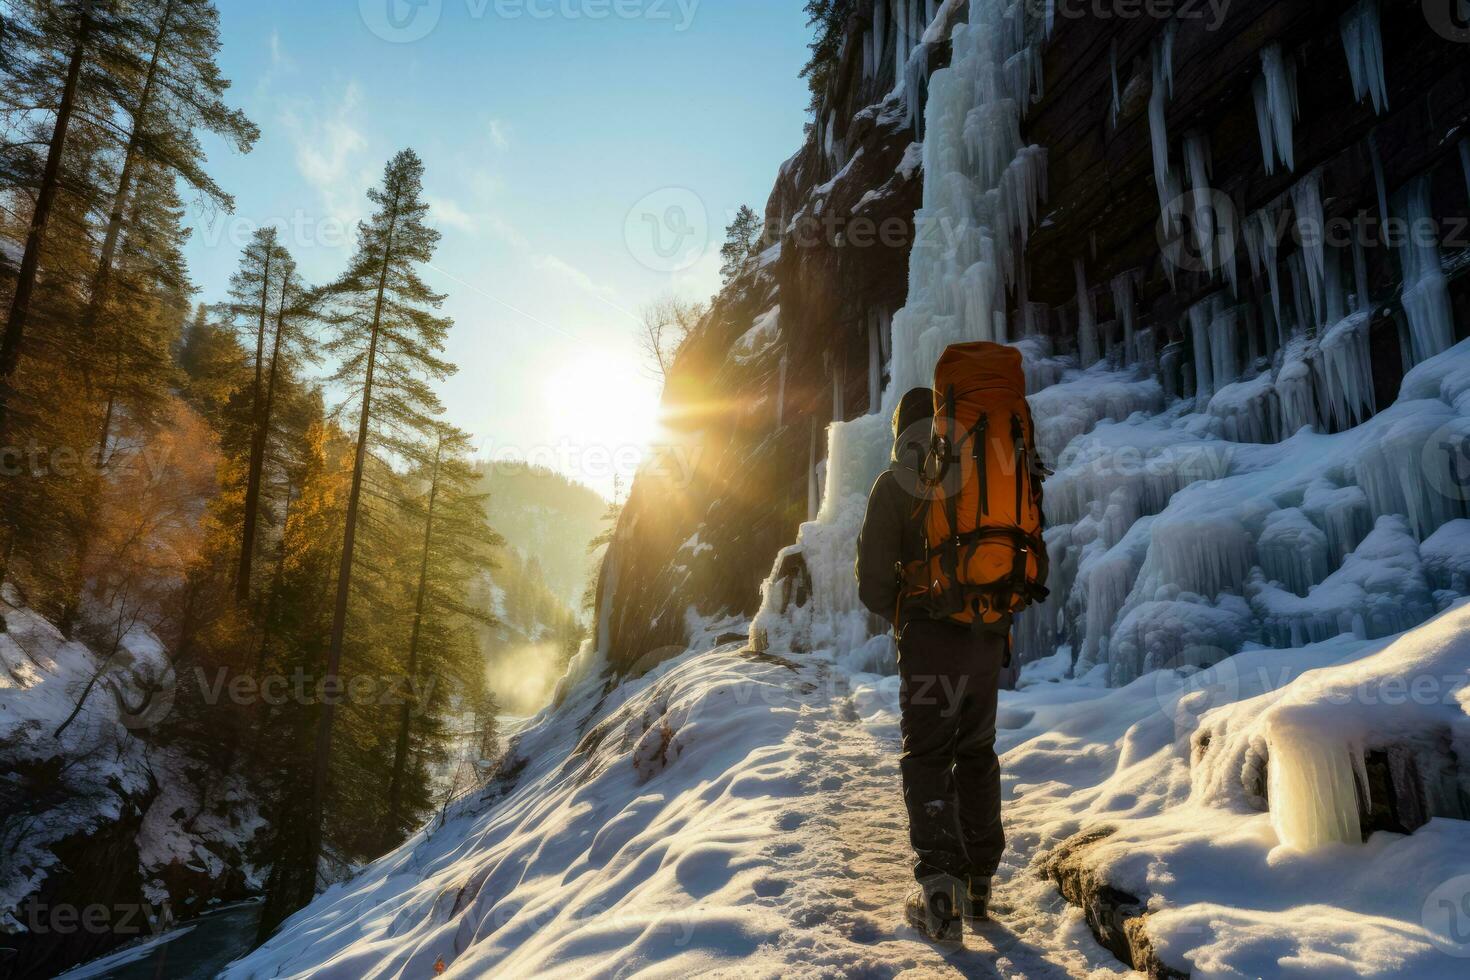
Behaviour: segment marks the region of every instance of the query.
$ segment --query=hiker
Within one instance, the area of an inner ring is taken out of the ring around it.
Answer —
[[[1009,633],[1014,612],[1045,596],[1046,557],[1041,538],[1041,481],[1047,472],[1036,456],[1018,351],[992,343],[951,346],[936,371],[937,389],[916,388],[903,396],[893,418],[895,441],[891,466],[874,483],[858,545],[857,572],[860,600],[869,611],[893,623],[899,657],[903,788],[919,886],[904,905],[908,921],[935,941],[959,942],[965,921],[973,927],[988,917],[991,884],[1005,845],[1000,813],[1000,770],[995,744],[999,675],[1009,663]]]

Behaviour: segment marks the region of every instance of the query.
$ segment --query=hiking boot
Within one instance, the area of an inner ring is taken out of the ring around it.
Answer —
[[[959,945],[963,941],[963,930],[961,916],[961,896],[964,891],[964,884],[958,879],[948,877],[925,882],[908,897],[905,906],[907,922],[934,942]]]
[[[978,924],[989,920],[989,909],[992,881],[989,876],[970,876],[968,880],[962,908],[964,922],[973,928]]]

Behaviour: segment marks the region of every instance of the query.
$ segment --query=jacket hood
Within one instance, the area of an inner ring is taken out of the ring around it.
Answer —
[[[894,442],[892,459],[901,465],[911,469],[919,469],[930,443],[934,410],[934,394],[930,388],[915,388],[906,393],[901,399],[893,419]]]

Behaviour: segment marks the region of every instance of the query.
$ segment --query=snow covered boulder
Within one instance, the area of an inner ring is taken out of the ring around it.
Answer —
[[[1273,823],[1283,846],[1308,849],[1335,841],[1358,841],[1361,837],[1358,792],[1370,789],[1364,763],[1368,751],[1419,744],[1421,754],[1432,755],[1435,744],[1461,758],[1470,745],[1470,719],[1465,712],[1470,701],[1470,603],[1462,603],[1436,620],[1396,641],[1377,654],[1344,666],[1311,672],[1298,679],[1260,722],[1270,749],[1270,798]],[[1460,816],[1466,812],[1467,773],[1455,774],[1441,763],[1431,767],[1436,776],[1424,789],[1423,805],[1434,815]]]

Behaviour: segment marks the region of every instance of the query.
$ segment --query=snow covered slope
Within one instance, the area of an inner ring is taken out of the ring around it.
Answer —
[[[917,966],[944,967],[945,960],[898,925],[906,841],[895,761],[895,685],[877,676],[855,677],[819,655],[790,660],[728,646],[678,657],[641,679],[611,688],[597,675],[576,683],[562,706],[536,719],[514,749],[513,774],[348,883],[335,887],[287,924],[279,936],[228,972],[227,977],[428,977],[441,956],[455,976],[687,976],[712,972],[746,976],[889,974]],[[1082,974],[1109,961],[1077,920],[1041,882],[1027,883],[1025,900],[1041,899],[1014,930],[998,928],[954,965],[980,971],[986,943],[1011,961],[1013,976]]]
[[[0,598],[0,848],[0,944],[21,948],[18,970],[35,963],[64,964],[108,949],[126,937],[123,931],[54,929],[50,908],[93,906],[136,910],[139,931],[194,914],[222,898],[237,898],[260,886],[246,852],[262,821],[254,797],[238,778],[210,779],[208,766],[184,746],[153,729],[173,708],[176,677],[159,639],[139,625],[127,632],[112,658],[102,658],[82,642],[66,640],[54,626],[22,603],[13,585],[6,585]]]
[[[1438,820],[1410,836],[1380,832],[1367,843],[1306,852],[1280,846],[1273,819],[1247,801],[1238,776],[1255,740],[1285,741],[1307,707],[1336,689],[1411,673],[1460,671],[1470,662],[1470,606],[1461,605],[1392,643],[1344,637],[1296,650],[1245,652],[1206,673],[1162,671],[1115,690],[1090,681],[1057,681],[1050,661],[1032,665],[1020,691],[1003,694],[1001,722],[1009,846],[998,891],[999,921],[970,940],[967,952],[944,958],[903,926],[899,911],[908,860],[897,768],[897,687],[892,677],[847,670],[826,649],[791,657],[728,646],[683,654],[636,681],[609,685],[589,651],[562,705],[535,718],[514,749],[506,771],[487,791],[294,917],[270,943],[229,970],[227,977],[429,977],[441,957],[453,976],[896,975],[910,968],[1013,977],[1109,976],[1126,974],[1041,873],[1046,851],[1083,827],[1117,827],[1096,858],[1113,884],[1149,898],[1148,933],[1164,962],[1200,976],[1462,976],[1452,936],[1429,899],[1470,870],[1470,822]],[[1366,745],[1403,729],[1412,712],[1365,708],[1343,725]],[[1426,713],[1467,738],[1466,688],[1452,684]]]

